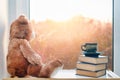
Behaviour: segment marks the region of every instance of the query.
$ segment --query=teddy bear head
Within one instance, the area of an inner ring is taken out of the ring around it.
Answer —
[[[10,29],[10,39],[9,37],[10,40],[14,38],[21,39],[25,39],[29,41],[30,39],[31,41],[33,31],[32,30],[31,24],[29,20],[23,15],[22,15],[17,18],[19,19],[17,19],[11,24]]]

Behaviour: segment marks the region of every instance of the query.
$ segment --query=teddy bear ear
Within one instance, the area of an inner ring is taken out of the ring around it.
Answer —
[[[22,17],[26,17],[25,14],[21,14],[17,16],[19,17],[18,18]]]
[[[20,20],[24,19],[28,20],[28,19],[25,14],[21,14],[17,16],[17,19]]]
[[[18,18],[19,20],[26,19],[28,18],[24,15],[20,15]]]

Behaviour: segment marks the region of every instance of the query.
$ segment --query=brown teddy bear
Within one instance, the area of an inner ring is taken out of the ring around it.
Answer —
[[[28,75],[36,77],[50,77],[51,75],[56,69],[57,68],[62,66],[62,62],[59,60],[55,60],[48,62],[50,63],[44,64],[42,63],[41,56],[32,49],[29,43],[30,39],[31,41],[32,35],[32,30],[31,25],[28,19],[23,15],[22,15],[12,23],[10,29],[10,34],[8,50],[7,61],[7,69],[9,73],[11,76],[12,77],[16,77],[14,76],[20,77],[24,77]]]

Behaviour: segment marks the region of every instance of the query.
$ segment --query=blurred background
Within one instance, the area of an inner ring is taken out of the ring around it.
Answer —
[[[31,42],[32,47],[42,56],[43,62],[45,62],[45,63],[56,58],[56,59],[60,59],[63,61],[65,70],[66,69],[71,69],[76,67],[76,63],[78,59],[79,55],[81,55],[82,54],[81,47],[84,43],[93,42],[99,43],[98,44],[98,51],[103,53],[101,54],[109,57],[108,69],[112,70],[112,23],[112,0],[43,0],[39,0],[33,1],[35,0],[30,0],[30,19],[32,23],[34,31],[35,31],[36,35],[35,39]]]

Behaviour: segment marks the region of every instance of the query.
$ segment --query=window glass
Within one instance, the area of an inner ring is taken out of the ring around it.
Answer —
[[[31,43],[32,46],[42,57],[43,62],[45,63],[50,60],[56,59],[60,59],[62,60],[64,64],[64,68],[69,69],[74,68],[76,67],[76,63],[80,54],[81,56],[83,53],[81,50],[81,45],[85,44],[83,43],[93,42],[97,42],[98,44],[98,52],[102,52],[102,55],[108,56],[109,58],[108,69],[112,69],[112,0],[30,0],[30,19],[32,23],[36,36],[34,40]]]

